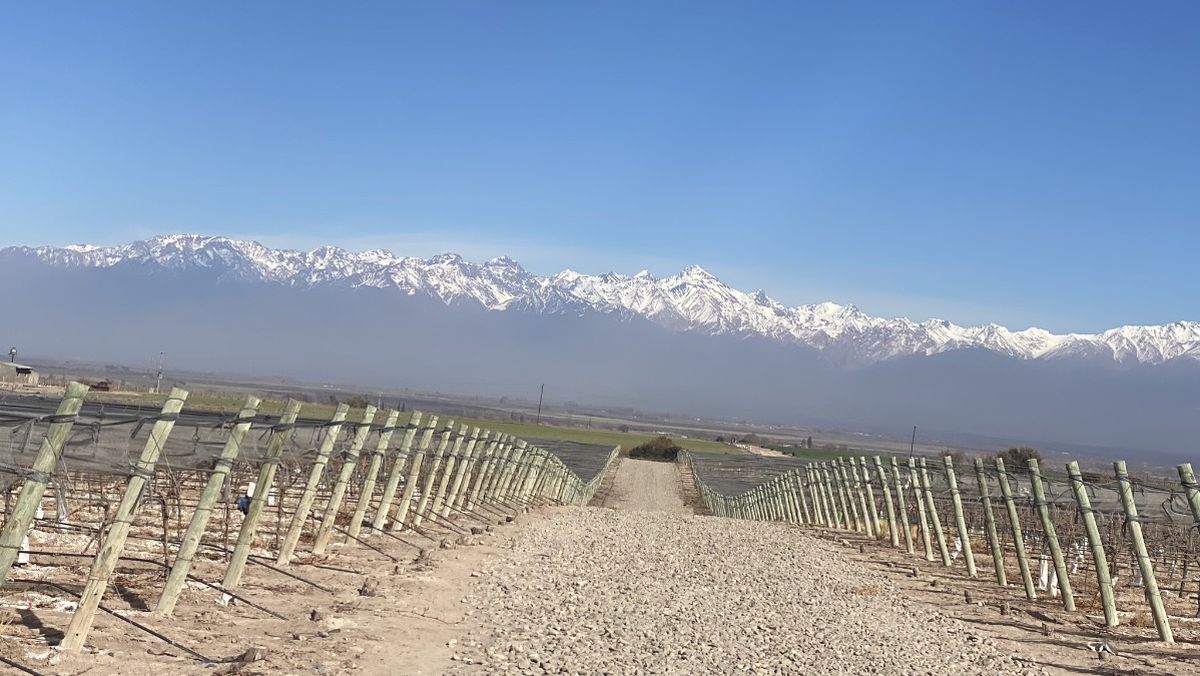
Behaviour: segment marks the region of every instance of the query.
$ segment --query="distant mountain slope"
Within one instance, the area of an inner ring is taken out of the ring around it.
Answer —
[[[169,235],[121,246],[15,247],[0,250],[0,261],[30,260],[65,268],[113,268],[135,265],[151,274],[160,271],[210,270],[222,281],[256,282],[303,288],[342,286],[397,290],[410,295],[425,295],[447,304],[475,304],[492,312],[520,309],[542,314],[600,313],[624,319],[641,317],[667,329],[713,335],[756,336],[816,349],[836,363],[868,364],[913,355],[931,355],[961,349],[980,348],[1020,359],[1098,359],[1127,363],[1161,364],[1175,359],[1200,360],[1200,323],[1183,321],[1161,326],[1124,326],[1096,334],[1057,335],[1035,327],[1015,332],[997,324],[966,328],[941,320],[917,321],[871,317],[853,306],[824,303],[786,307],[760,291],[751,294],[730,287],[697,265],[661,279],[644,272],[631,276],[619,274],[587,275],[568,270],[546,278],[532,274],[504,256],[477,265],[451,253],[427,259],[398,257],[383,249],[354,253],[330,246],[307,252],[271,249],[255,242],[193,235]]]
[[[164,237],[120,248],[0,249],[0,287],[8,304],[0,315],[0,346],[16,345],[24,355],[150,366],[166,351],[168,368],[284,376],[370,388],[457,392],[484,396],[535,395],[543,382],[549,399],[711,416],[804,424],[907,436],[912,427],[1018,440],[1052,450],[1054,442],[1127,449],[1126,460],[1148,459],[1147,449],[1190,460],[1200,430],[1200,362],[1190,347],[1192,325],[1123,329],[1095,336],[1055,336],[1035,330],[1015,333],[994,326],[968,330],[945,323],[874,319],[852,308],[828,304],[788,308],[726,286],[698,267],[661,280],[647,274],[587,276],[567,271],[551,277],[534,276],[504,258],[477,265],[449,255],[426,260],[324,249],[308,253],[282,252],[220,238]]]

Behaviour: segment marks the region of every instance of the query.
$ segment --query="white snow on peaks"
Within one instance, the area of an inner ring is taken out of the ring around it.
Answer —
[[[257,242],[195,235],[166,235],[121,246],[14,247],[0,251],[4,255],[24,255],[55,266],[106,268],[131,263],[173,270],[210,269],[228,279],[308,288],[333,284],[398,290],[409,295],[424,294],[448,304],[475,303],[494,311],[520,309],[547,314],[596,312],[623,317],[640,317],[673,330],[744,336],[757,336],[825,351],[841,360],[866,363],[913,355],[928,355],[965,348],[984,349],[1022,359],[1100,358],[1122,362],[1161,363],[1176,359],[1200,360],[1200,322],[1180,322],[1159,326],[1126,326],[1095,334],[1055,334],[1035,327],[1016,332],[995,324],[965,328],[937,318],[918,323],[904,318],[887,319],[869,316],[853,306],[827,302],[793,307],[784,306],[760,290],[750,294],[730,287],[700,266],[689,266],[678,274],[658,279],[645,269],[632,276],[615,273],[588,276],[569,269],[548,277],[533,275],[509,257],[498,257],[478,265],[452,253],[428,258],[398,257],[382,248],[356,253],[328,246],[305,252],[267,248]]]

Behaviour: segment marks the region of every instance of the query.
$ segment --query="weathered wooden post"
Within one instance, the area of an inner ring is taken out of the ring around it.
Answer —
[[[489,470],[489,475],[485,481],[482,493],[484,501],[494,505],[502,505],[497,489],[501,476],[509,466],[512,456],[515,451],[515,438],[510,435],[503,435],[504,442],[493,458],[493,462]],[[557,489],[556,496],[560,503],[565,503],[569,487],[569,477],[564,467]]]
[[[445,459],[445,467],[438,484],[429,516],[431,521],[445,517],[444,508],[447,492],[454,474],[462,448],[467,437],[468,429],[467,425],[461,425],[458,433],[455,437],[454,445]]]
[[[481,436],[481,428],[473,427],[470,432],[462,457],[458,465],[456,474],[442,512],[442,517],[447,517],[451,509],[460,509],[460,497],[469,476],[472,461]]]
[[[316,533],[312,553],[318,557],[325,553],[329,545],[351,476],[356,468],[361,451],[370,432],[370,427],[374,420],[377,410],[375,406],[367,405],[364,410],[363,416],[349,447],[345,452],[340,470]]]
[[[419,446],[413,453],[403,493],[396,517],[392,526],[392,531],[399,531],[403,528],[410,509],[412,505],[412,500],[419,480],[424,457],[431,446],[433,436],[438,420],[438,416],[430,416],[426,427],[423,432]]]
[[[1061,547],[1045,495],[1044,487],[1037,460],[1031,457],[1027,462],[1035,504],[1042,525],[1045,538],[1051,554],[1065,610],[1071,612],[1075,611],[1075,603]]]
[[[1180,478],[1181,484],[1185,490],[1189,507],[1192,515],[1194,524],[1200,524],[1200,485],[1197,484],[1196,478],[1191,463],[1185,463],[1177,466],[1177,472]]]
[[[907,462],[910,473],[910,480],[913,487],[915,503],[917,510],[919,529],[924,550],[925,559],[930,562],[935,561],[932,546],[932,538],[928,523],[928,516],[926,512],[926,503],[923,482],[921,481],[919,469],[914,458],[910,457]]]
[[[798,497],[804,522],[808,525],[816,525],[816,513],[810,510],[807,498],[805,494],[805,488],[803,475],[798,471],[792,473],[792,479],[794,495]]]
[[[239,584],[252,546],[257,525],[273,482],[280,458],[291,435],[302,404],[295,400],[289,400],[278,423],[273,429],[265,459],[260,467],[256,489],[242,523],[236,544],[223,578],[222,587],[230,591]]]
[[[1134,499],[1130,478],[1124,461],[1115,461],[1114,468],[1119,485],[1121,500],[1125,516],[1126,528],[1133,547],[1143,583],[1143,588],[1147,601],[1151,608],[1153,619],[1160,638],[1163,642],[1174,643],[1173,634],[1156,579],[1154,569],[1144,541],[1141,524]]]
[[[413,411],[407,424],[402,441],[388,474],[388,479],[381,497],[380,504],[372,520],[370,530],[376,532],[382,532],[385,526],[401,478],[413,445],[414,439],[421,422],[422,413],[418,411]]]
[[[1115,605],[1113,587],[1106,554],[1097,523],[1078,463],[1071,460],[1066,467],[1079,513],[1083,519],[1096,573],[1106,626],[1111,628],[1120,625]]]
[[[838,528],[845,530],[851,530],[851,525],[849,513],[836,469],[836,466],[831,463],[822,463],[823,474],[825,479],[825,485],[832,501],[837,501],[834,505],[835,511],[838,518]]]
[[[26,474],[25,479],[12,511],[8,515],[0,532],[0,585],[4,582],[21,549],[21,544],[29,531],[48,485],[61,458],[64,446],[83,403],[88,387],[76,382],[69,382],[33,463]]]
[[[876,455],[872,459],[884,498],[890,541],[892,547],[899,547],[899,536],[895,516],[895,510],[887,472],[884,467],[881,457]]]
[[[508,467],[515,448],[515,438],[507,434],[502,437],[504,442],[499,451],[494,455],[488,476],[483,487],[483,493],[485,501],[495,504],[500,504],[496,490],[501,476]],[[562,502],[567,486],[566,482],[567,476],[564,471],[559,487],[558,499]]]
[[[869,483],[869,475],[866,470],[865,457],[861,464],[861,472],[859,459],[851,457],[850,466],[859,500],[862,513],[867,526],[866,533],[873,539],[878,539],[878,520],[872,490]]]
[[[1181,484],[1184,488],[1187,496],[1187,501],[1195,524],[1200,524],[1200,484],[1198,484],[1191,463],[1185,463],[1177,466],[1177,472],[1180,478]]]
[[[309,516],[324,469],[340,434],[342,424],[349,410],[349,405],[342,403],[337,406],[309,474],[307,482],[281,545],[277,558],[277,565],[286,565],[291,561],[306,521]]]
[[[83,647],[111,575],[117,564],[132,525],[136,508],[144,486],[153,475],[154,469],[189,392],[179,388],[172,388],[158,418],[151,429],[149,436],[138,460],[135,464],[112,523],[94,560],[76,610],[60,644],[63,650],[76,653]]]
[[[831,526],[830,518],[827,510],[827,506],[823,503],[823,495],[820,490],[815,468],[810,464],[805,466],[804,470],[807,481],[810,499],[812,503],[817,524],[827,527]]]
[[[483,448],[477,452],[477,458],[473,463],[471,480],[469,490],[464,490],[462,497],[467,510],[475,511],[478,504],[480,494],[495,452],[500,443],[501,433],[484,431]],[[543,483],[542,489],[544,494],[548,491],[549,487],[550,476],[548,474]]]
[[[859,458],[859,464],[861,468],[862,481],[866,494],[869,511],[869,520],[873,527],[874,532],[874,536],[877,540],[882,537],[880,526],[879,508],[876,499],[874,489],[872,485],[871,475],[867,458],[864,456]]]
[[[421,495],[414,513],[413,526],[419,529],[431,501],[435,483],[442,465],[443,459],[454,433],[454,420],[448,420],[439,443],[431,459],[432,464],[425,476],[421,491]]]
[[[889,457],[889,462],[896,499],[897,509],[899,513],[904,536],[906,553],[914,555],[914,544],[905,500],[903,483],[900,467],[895,456]]]
[[[925,458],[919,458],[921,480],[926,503],[926,510],[942,561],[945,567],[950,567],[952,563],[947,546],[944,533],[933,495]]]
[[[853,530],[858,531],[865,530],[859,518],[857,502],[849,484],[848,473],[846,472],[845,463],[839,458],[834,461],[835,472],[839,482],[839,486],[844,497],[844,501],[849,517],[852,521],[853,525]]]
[[[358,500],[347,531],[350,539],[358,539],[366,517],[366,510],[370,506],[379,473],[391,442],[400,413],[395,409],[390,409],[380,432],[375,449],[371,457]]]
[[[506,463],[501,467],[496,481],[493,487],[493,492],[497,501],[506,504],[511,497],[507,491],[514,475],[522,466],[526,453],[524,441],[512,437],[512,446],[509,452]],[[575,485],[573,481],[568,493],[568,503],[574,495]]]
[[[946,454],[943,459],[945,474],[951,497],[956,526],[961,544],[968,575],[973,578],[978,577],[971,543],[962,505],[960,492],[957,485],[952,456]]]
[[[1019,514],[1005,468],[1003,460],[998,457],[994,460],[998,478],[998,483],[1005,506],[1014,542],[1015,552],[1027,599],[1036,600],[1036,588],[1033,582],[1023,537]]]
[[[531,461],[534,449],[524,440],[517,440],[513,461],[507,473],[502,477],[499,489],[500,494],[507,499],[514,500],[518,497],[515,490]],[[578,488],[583,489],[582,480]],[[576,495],[576,499],[580,496]]]
[[[261,403],[257,397],[248,396],[234,421],[220,455],[216,461],[199,498],[167,579],[154,611],[169,616],[173,611],[179,595],[185,586],[195,553],[198,549],[216,503],[254,418]]]
[[[862,480],[859,475],[857,459],[852,457],[846,460],[846,470],[854,506],[861,517],[862,530],[871,538],[875,538],[874,525],[870,517]]]
[[[1007,586],[1002,543],[998,535],[989,493],[989,489],[982,458],[974,457],[973,464],[984,517],[986,535],[993,562],[993,567],[998,585],[1002,587]]]
[[[543,469],[548,452],[538,446],[535,450],[535,457],[531,463],[530,469],[524,479],[520,492],[520,497],[526,501],[531,501],[533,498],[534,487]]]
[[[798,521],[797,512],[793,509],[793,505],[790,501],[788,492],[786,489],[785,475],[778,475],[774,481],[774,492],[775,514],[776,520],[790,522],[794,522]]]

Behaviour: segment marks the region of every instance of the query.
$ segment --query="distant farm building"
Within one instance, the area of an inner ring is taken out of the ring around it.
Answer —
[[[0,383],[36,386],[39,382],[39,373],[30,367],[19,364],[8,362],[0,362]]]

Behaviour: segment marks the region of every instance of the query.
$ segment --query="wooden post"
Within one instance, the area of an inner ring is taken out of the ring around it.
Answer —
[[[952,563],[947,546],[942,526],[933,495],[925,458],[920,458],[919,463],[921,479],[926,505],[926,509],[932,531],[944,566],[950,567]]]
[[[995,464],[998,475],[998,481],[1003,501],[1004,501],[1014,543],[1015,552],[1027,599],[1036,600],[1036,588],[1033,582],[1028,557],[1026,551],[1018,512],[1002,458],[995,458]]]
[[[956,526],[961,544],[968,575],[973,578],[978,577],[968,530],[966,523],[959,490],[953,465],[953,459],[949,454],[943,457],[945,474],[951,497]]]
[[[520,494],[522,498],[529,499],[537,479],[541,472],[546,460],[547,452],[539,447],[534,449],[536,456],[531,465],[530,470],[525,478]]]
[[[994,571],[998,585],[1006,588],[1007,582],[1003,557],[1003,547],[997,531],[992,505],[990,501],[989,489],[982,458],[974,457],[973,463],[985,524],[985,531],[993,562]]]
[[[391,466],[385,488],[381,496],[380,504],[372,520],[371,531],[382,531],[384,527],[392,505],[398,485],[408,458],[410,454],[415,436],[420,424],[422,415],[420,411],[413,411],[407,424],[401,445]]]
[[[920,478],[920,473],[915,459],[910,457],[907,462],[910,473],[910,480],[913,487],[915,501],[917,510],[919,529],[924,550],[925,560],[932,562],[934,558],[926,508],[923,484]]]
[[[914,555],[914,546],[904,493],[903,482],[899,465],[895,456],[891,456],[889,461],[896,501],[897,509],[899,513],[904,536],[906,553]]]
[[[1121,501],[1125,515],[1126,528],[1133,546],[1138,566],[1142,577],[1144,592],[1151,611],[1161,641],[1174,644],[1173,634],[1156,579],[1155,572],[1144,541],[1141,524],[1134,499],[1130,478],[1124,461],[1116,461],[1113,466],[1119,484]]]
[[[851,530],[849,514],[843,492],[841,491],[835,466],[831,463],[822,463],[822,469],[825,480],[825,486],[827,491],[830,495],[831,502],[837,501],[834,505],[835,512],[838,518],[838,528],[845,530]]]
[[[349,405],[342,403],[337,406],[311,469],[305,488],[297,505],[277,556],[277,565],[286,565],[291,561],[306,521],[309,516],[325,467],[340,434],[342,424],[349,410]]]
[[[501,476],[508,467],[515,448],[514,438],[510,435],[504,435],[504,444],[496,455],[483,489],[486,501],[493,503],[498,502],[496,489]],[[567,487],[567,476],[564,471],[559,486],[559,500],[563,500],[566,494]]]
[[[506,488],[514,471],[519,467],[524,453],[522,443],[514,437],[510,437],[511,444],[504,463],[497,472],[496,478],[492,485],[491,491],[496,501],[503,503],[507,497]],[[569,501],[574,487],[572,483],[568,488],[567,496]]]
[[[840,458],[834,460],[834,466],[849,517],[853,523],[853,530],[861,532],[864,528],[860,521],[856,499],[850,487],[849,481],[844,462]]]
[[[351,476],[357,467],[359,456],[368,436],[377,411],[375,406],[367,405],[359,426],[356,430],[350,446],[344,455],[340,470],[316,533],[312,554],[318,556],[324,555],[332,537],[333,531]]]
[[[1200,485],[1197,484],[1196,479],[1191,463],[1185,463],[1177,466],[1177,472],[1181,480],[1181,484],[1185,490],[1189,507],[1193,517],[1194,524],[1200,524]]]
[[[868,505],[870,509],[870,521],[873,526],[876,538],[880,539],[882,536],[880,522],[880,512],[871,479],[871,475],[867,458],[864,456],[859,458],[863,483],[866,493]]]
[[[252,423],[262,401],[256,397],[248,395],[234,422],[219,457],[215,462],[197,504],[155,608],[155,612],[169,616],[173,611],[179,595],[183,589],[192,566],[192,561],[207,527],[214,507]]]
[[[1075,611],[1075,604],[1061,547],[1046,497],[1037,459],[1030,458],[1027,461],[1035,503],[1043,529],[1047,544],[1050,550],[1062,597],[1064,609],[1070,612]]]
[[[63,650],[77,653],[84,645],[109,579],[117,564],[131,527],[142,490],[149,479],[153,477],[153,471],[175,423],[176,418],[189,392],[179,388],[172,388],[162,409],[160,417],[154,424],[128,482],[109,530],[92,565],[87,581],[79,598],[79,603],[60,644]]]
[[[22,543],[29,531],[51,478],[61,458],[64,447],[89,387],[73,381],[67,387],[41,444],[37,455],[28,472],[13,509],[8,515],[0,532],[0,586],[6,580],[11,567],[16,560]]]
[[[855,505],[861,517],[860,522],[868,537],[875,538],[875,529],[876,523],[870,517],[863,481],[859,474],[857,459],[852,457],[847,459],[847,473]]]
[[[433,521],[445,516],[443,512],[447,493],[457,465],[461,450],[467,437],[468,429],[467,425],[461,425],[454,441],[454,445],[444,460],[445,466],[440,478],[429,515],[430,520]]]
[[[808,525],[816,525],[815,512],[810,511],[809,504],[805,492],[805,488],[803,474],[798,471],[792,473],[792,479],[794,494],[798,496],[799,501],[804,522]]]
[[[1096,573],[1106,626],[1111,628],[1120,625],[1115,605],[1112,583],[1106,554],[1097,523],[1078,463],[1072,461],[1067,463],[1066,467],[1079,513],[1083,519]]]
[[[377,441],[376,447],[371,457],[358,500],[347,531],[350,539],[358,539],[366,517],[366,510],[370,505],[378,479],[378,475],[390,445],[399,416],[399,411],[391,408],[387,413],[386,419]]]
[[[851,457],[849,462],[854,478],[863,516],[867,526],[867,534],[873,539],[878,539],[879,535],[878,530],[879,524],[873,490],[870,485],[865,458],[860,459]]]
[[[825,509],[827,519],[831,528],[839,528],[840,523],[838,517],[837,504],[829,490],[828,479],[825,463],[820,463],[814,466],[814,474],[817,479],[817,489],[821,497],[823,508]]]
[[[440,441],[432,457],[432,463],[425,477],[420,496],[414,515],[413,523],[414,527],[420,527],[430,503],[435,483],[442,465],[444,455],[454,434],[454,420],[449,420],[446,424]]]
[[[467,511],[475,511],[484,479],[486,478],[487,471],[496,448],[499,443],[500,434],[484,430],[483,447],[477,453],[477,458],[473,463],[471,480],[469,490],[464,490],[460,499],[465,503]],[[549,474],[544,480],[543,493],[547,487],[544,483],[549,481]]]
[[[491,503],[490,494],[490,487],[494,480],[500,466],[509,447],[508,440],[508,435],[497,433],[496,438],[496,443],[491,446],[489,453],[480,469],[481,479],[476,499],[484,503]],[[556,473],[554,487],[556,496],[561,484],[561,476]]]
[[[899,536],[895,516],[895,511],[887,472],[884,467],[880,456],[874,456],[872,459],[881,488],[884,497],[890,541],[892,547],[899,547]]]
[[[432,439],[438,420],[438,416],[430,416],[426,427],[423,431],[419,447],[413,453],[403,493],[396,517],[392,526],[392,531],[398,531],[403,528],[411,506],[413,497],[419,480],[424,457],[432,444]]]
[[[517,440],[512,463],[508,471],[502,478],[499,490],[502,495],[507,498],[514,497],[513,485],[523,474],[529,463],[532,449],[524,440]],[[580,481],[578,489],[583,490],[582,481]],[[578,498],[578,494],[573,497]]]
[[[812,465],[806,465],[803,469],[803,475],[806,482],[805,486],[807,489],[812,506],[816,525],[829,526],[827,516],[823,507],[821,500],[818,496],[818,488],[815,481],[815,473]]]
[[[291,437],[294,425],[302,406],[301,402],[289,399],[277,426],[273,431],[265,458],[260,468],[255,491],[239,532],[238,538],[222,583],[223,588],[231,590],[239,584],[252,546],[256,528],[268,495],[273,483],[279,460],[288,441]]]
[[[451,508],[458,508],[460,496],[466,479],[469,475],[469,471],[476,447],[479,441],[481,432],[480,428],[474,426],[471,430],[464,450],[462,459],[458,464],[456,475],[453,481],[442,512],[442,517],[448,517]]]

